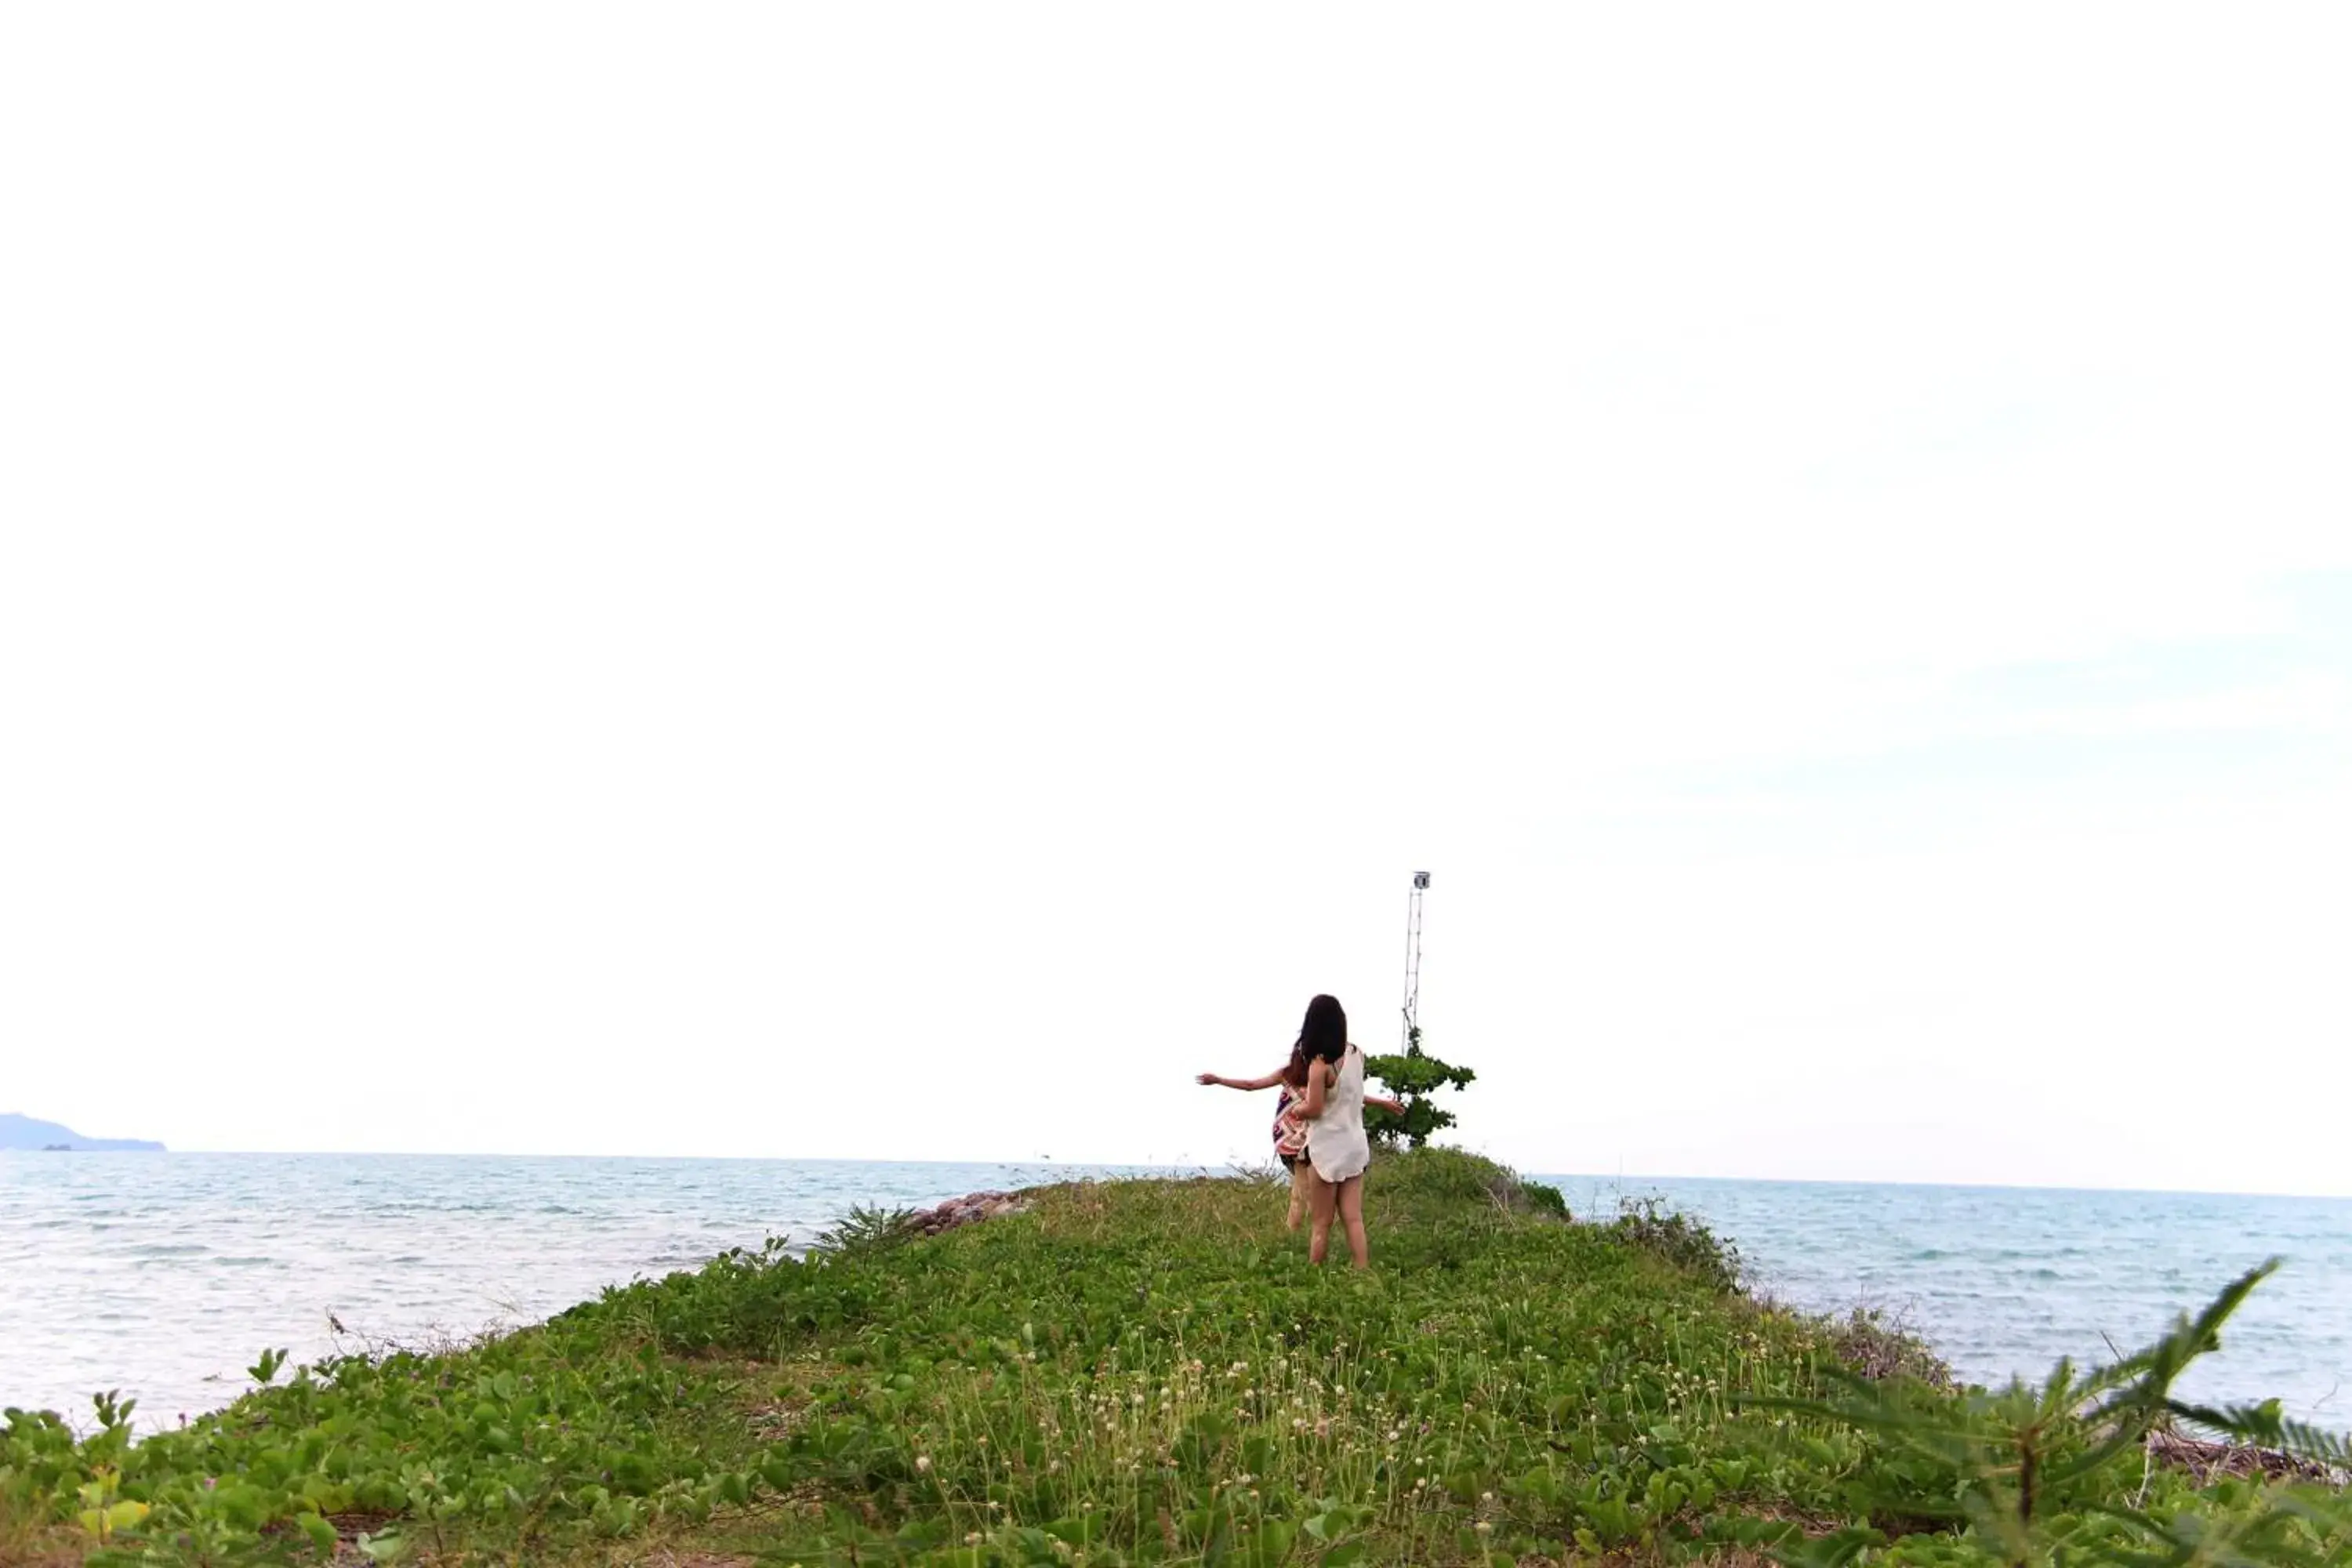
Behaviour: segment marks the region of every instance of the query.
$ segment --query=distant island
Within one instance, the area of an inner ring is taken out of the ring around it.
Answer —
[[[16,1113],[0,1113],[0,1151],[23,1150],[47,1152],[163,1152],[164,1145],[155,1141],[86,1138],[61,1124],[37,1120]]]

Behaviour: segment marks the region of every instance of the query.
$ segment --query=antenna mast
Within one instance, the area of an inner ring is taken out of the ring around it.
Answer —
[[[1417,1012],[1421,959],[1423,896],[1430,884],[1431,874],[1423,869],[1413,873],[1409,897],[1404,991],[1402,1016],[1404,1047],[1408,1051],[1412,1047],[1418,1028]]]

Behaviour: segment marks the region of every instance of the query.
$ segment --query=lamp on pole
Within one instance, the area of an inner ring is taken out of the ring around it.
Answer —
[[[1418,1032],[1417,1011],[1420,977],[1423,897],[1430,885],[1431,874],[1425,870],[1413,872],[1409,897],[1404,993],[1402,1011],[1403,1044],[1408,1053],[1413,1048]]]

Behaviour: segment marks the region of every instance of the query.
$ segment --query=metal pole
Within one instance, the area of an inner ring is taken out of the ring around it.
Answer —
[[[1402,1016],[1404,1047],[1410,1050],[1416,1031],[1423,897],[1431,879],[1428,871],[1415,871],[1409,894],[1404,995]]]

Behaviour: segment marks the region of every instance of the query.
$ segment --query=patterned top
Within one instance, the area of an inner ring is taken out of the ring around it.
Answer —
[[[1286,1162],[1294,1162],[1305,1156],[1307,1139],[1307,1123],[1292,1114],[1302,1097],[1289,1084],[1280,1085],[1272,1131],[1275,1152],[1277,1157]]]

